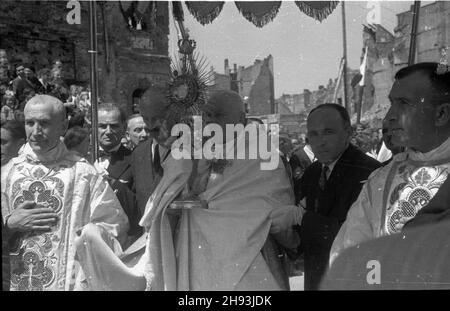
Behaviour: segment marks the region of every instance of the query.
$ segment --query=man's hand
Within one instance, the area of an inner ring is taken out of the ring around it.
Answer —
[[[48,231],[52,228],[50,227],[55,224],[58,218],[57,214],[50,208],[41,207],[37,207],[36,203],[32,201],[26,201],[21,204],[13,211],[9,217],[6,222],[6,226],[12,231],[27,232],[36,230],[39,231]]]

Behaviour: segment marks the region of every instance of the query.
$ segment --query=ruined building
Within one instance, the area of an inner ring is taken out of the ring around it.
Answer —
[[[275,113],[274,86],[273,63],[273,57],[270,55],[263,60],[256,59],[253,65],[247,67],[234,65],[231,71],[228,59],[224,60],[224,74],[216,73],[212,67],[212,78],[210,90],[225,89],[233,90],[239,93],[243,99],[246,105],[248,114],[255,116],[270,114]]]
[[[370,27],[364,27],[363,38],[364,45],[368,46],[368,56],[366,76],[366,84],[363,97],[363,115],[362,120],[371,123],[375,126],[380,126],[381,122],[390,106],[388,95],[393,83],[396,72],[407,65],[408,61],[413,12],[411,10],[397,14],[397,26],[394,30],[394,34],[390,33],[380,25],[374,25]],[[450,48],[450,1],[437,1],[430,4],[424,5],[420,9],[416,41],[416,49],[415,62],[449,62]]]
[[[157,87],[163,87],[168,80],[170,72],[170,60],[168,56],[169,14],[167,1],[128,1],[103,1],[97,2],[98,74],[99,97],[104,101],[114,101],[122,105],[130,112],[137,103],[144,89],[153,84]],[[14,66],[19,63],[32,64],[37,71],[43,68],[50,68],[57,59],[63,63],[63,78],[68,85],[73,84],[88,86],[90,74],[89,35],[88,1],[20,1],[2,0],[0,4],[0,49],[6,49],[10,64]],[[80,5],[80,23],[70,24],[67,19],[73,5]]]

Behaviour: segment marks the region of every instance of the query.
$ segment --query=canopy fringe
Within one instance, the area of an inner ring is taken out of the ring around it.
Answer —
[[[279,11],[281,5],[281,1],[265,2],[246,2],[236,1],[235,4],[241,14],[249,21],[253,23],[257,27],[261,28],[270,22],[275,18]],[[257,12],[257,8],[262,8],[265,6],[266,11]]]
[[[211,1],[206,2],[202,1],[185,1],[185,4],[190,12],[200,24],[205,25],[211,23],[221,12],[225,1]]]
[[[297,6],[302,12],[311,17],[321,22],[326,18],[332,13],[339,3],[339,1],[295,1]]]

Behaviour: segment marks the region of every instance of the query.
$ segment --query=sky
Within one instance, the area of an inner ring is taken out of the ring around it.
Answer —
[[[207,58],[209,64],[207,68],[213,65],[215,72],[224,73],[224,59],[228,57],[231,69],[235,63],[239,66],[249,66],[253,64],[255,59],[263,59],[270,54],[274,57],[275,93],[275,99],[284,94],[293,94],[302,93],[304,89],[316,90],[319,85],[326,85],[329,79],[337,78],[340,61],[343,54],[342,31],[342,11],[341,4],[321,23],[301,12],[293,1],[283,1],[276,18],[262,28],[258,28],[242,16],[237,9],[234,2],[227,1],[224,5],[221,13],[212,23],[202,26],[189,12],[184,4],[185,27],[189,29],[190,37],[197,42],[196,51]],[[355,69],[359,67],[362,48],[362,34],[363,24],[367,24],[367,16],[370,10],[366,1],[345,1],[345,5],[347,32],[347,45],[348,63],[350,67]],[[380,18],[381,24],[392,33],[397,23],[396,14],[409,10],[414,1],[380,1]],[[172,57],[176,56],[177,50],[176,43],[178,39],[177,29],[171,15],[170,23],[169,46],[169,52]]]

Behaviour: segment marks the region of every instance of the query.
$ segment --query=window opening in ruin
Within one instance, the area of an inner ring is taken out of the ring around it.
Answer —
[[[138,113],[140,113],[140,109],[139,109],[142,98],[143,93],[144,95],[145,89],[140,88],[133,91],[132,96],[132,112],[133,114]]]

